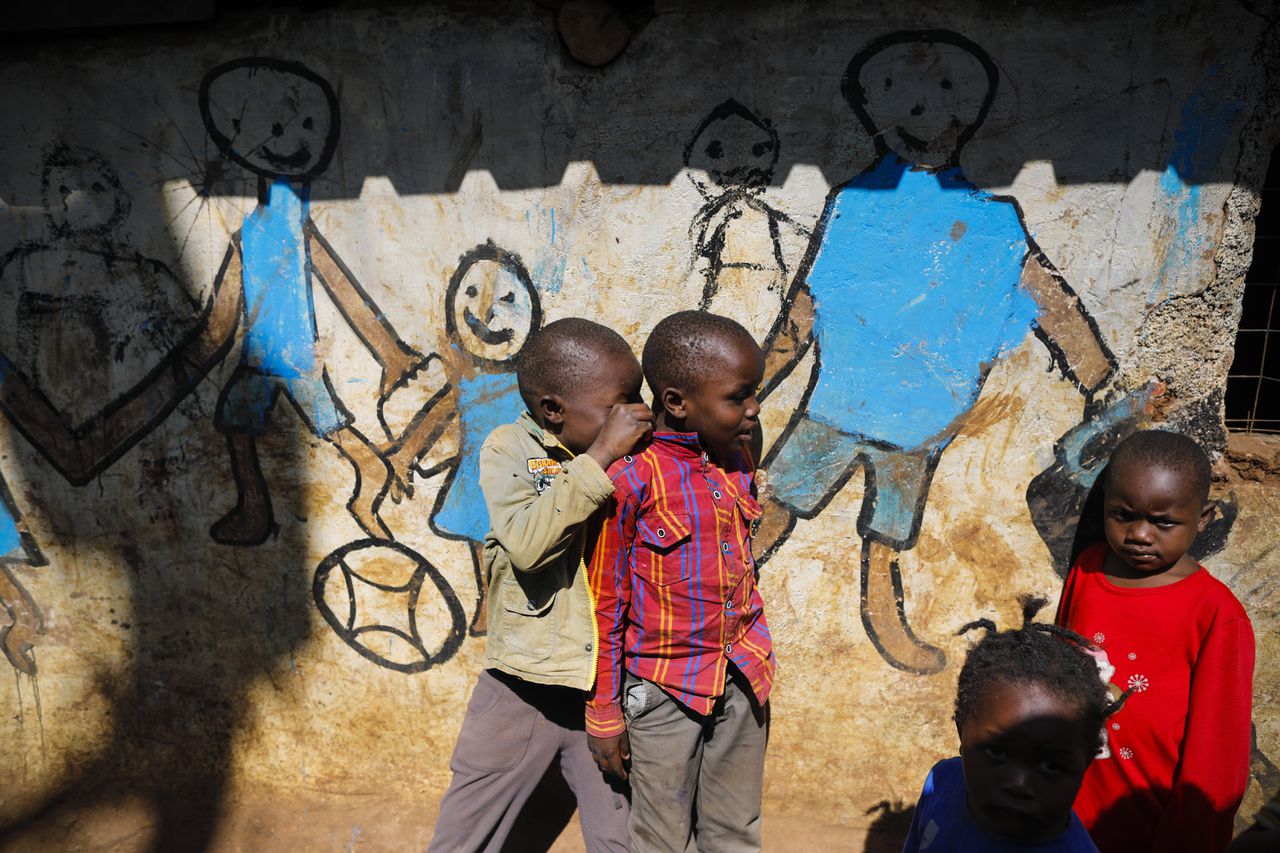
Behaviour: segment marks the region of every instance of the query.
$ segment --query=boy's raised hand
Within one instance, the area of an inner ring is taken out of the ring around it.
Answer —
[[[613,405],[598,436],[586,452],[599,463],[602,469],[608,469],[613,462],[627,454],[652,431],[654,415],[648,406],[641,403],[627,403]]]
[[[625,730],[619,734],[605,737],[588,736],[588,746],[594,760],[598,767],[605,775],[624,780],[628,777],[625,764],[631,758],[628,734]]]

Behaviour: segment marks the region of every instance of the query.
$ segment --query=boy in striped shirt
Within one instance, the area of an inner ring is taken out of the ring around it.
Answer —
[[[592,755],[605,773],[625,778],[629,759],[633,803],[629,827],[633,849],[684,851],[695,837],[700,849],[760,849],[760,807],[770,691],[776,667],[750,547],[750,525],[761,513],[754,494],[754,464],[747,444],[758,427],[757,389],[763,374],[763,355],[750,334],[732,319],[690,310],[669,316],[655,327],[643,351],[643,370],[654,397],[655,430],[651,444],[642,453],[624,457],[608,469],[615,491],[589,567],[600,637],[596,684],[588,699],[586,723]]]

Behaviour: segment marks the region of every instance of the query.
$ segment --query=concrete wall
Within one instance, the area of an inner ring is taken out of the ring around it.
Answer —
[[[658,3],[619,58],[597,70],[572,60],[547,8],[513,1],[479,10],[443,4],[252,16],[198,29],[11,46],[0,63],[0,323],[4,352],[0,470],[12,524],[2,525],[10,679],[0,679],[1,820],[28,829],[67,797],[144,815],[125,845],[228,838],[229,803],[259,803],[234,836],[252,847],[289,830],[319,846],[423,841],[482,649],[468,503],[440,512],[495,408],[470,401],[510,386],[510,362],[531,325],[574,314],[609,322],[638,348],[661,316],[700,305],[737,316],[778,350],[794,328],[800,348],[765,405],[770,490],[804,512],[762,571],[780,665],[766,791],[768,812],[859,830],[915,797],[927,766],[956,749],[950,704],[965,645],[954,630],[979,615],[1012,622],[1019,592],[1055,593],[1099,455],[1126,431],[1167,420],[1222,452],[1221,401],[1266,158],[1276,140],[1276,56],[1265,13],[1247,4],[1112,5],[1082,13],[1070,4],[772,4]],[[1250,609],[1259,637],[1257,773],[1274,789],[1280,725],[1267,703],[1276,690],[1275,479],[1239,485],[1203,551]],[[840,427],[901,448],[868,487],[857,448],[819,442],[811,424]],[[269,279],[276,282],[259,315],[242,312]],[[369,824],[387,803],[406,804],[392,824]],[[261,209],[305,215],[306,234]],[[402,478],[383,500],[386,457]],[[895,612],[893,580],[901,581],[905,623]],[[895,167],[895,155],[946,174]],[[292,379],[245,378],[246,366]]]

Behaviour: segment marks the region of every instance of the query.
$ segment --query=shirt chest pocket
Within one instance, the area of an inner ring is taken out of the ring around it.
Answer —
[[[689,578],[694,557],[690,552],[692,542],[690,518],[687,513],[666,511],[651,513],[636,521],[636,547],[634,551],[635,572],[654,586],[667,586]]]

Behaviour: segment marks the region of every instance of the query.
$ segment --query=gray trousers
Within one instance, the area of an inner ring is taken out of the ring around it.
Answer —
[[[595,764],[588,749],[584,724],[584,693],[567,688],[533,684],[487,669],[480,674],[472,694],[450,764],[454,777],[442,800],[435,833],[427,851],[454,853],[501,850],[520,812],[549,766],[559,757],[561,772],[578,801],[579,817],[587,852],[625,853],[629,850],[627,830],[629,809],[625,789],[611,787]]]
[[[706,719],[690,712],[658,686],[626,674],[624,708],[631,748],[631,844],[636,853],[700,851],[704,853],[761,850],[760,818],[764,762],[768,733],[768,705],[759,708],[746,680],[731,666],[724,694]]]

